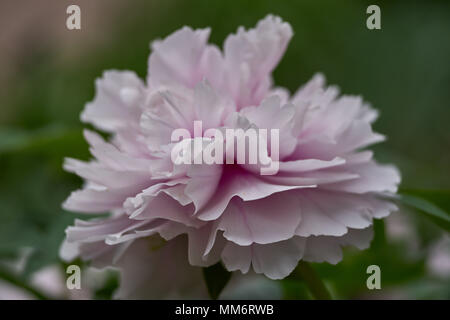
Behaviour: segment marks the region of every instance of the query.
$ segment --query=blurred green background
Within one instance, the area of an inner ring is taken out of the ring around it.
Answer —
[[[81,186],[81,179],[62,170],[62,160],[67,156],[89,160],[88,148],[82,137],[82,127],[78,117],[84,105],[94,97],[94,81],[105,69],[131,69],[145,78],[150,41],[164,37],[184,25],[212,28],[211,42],[221,45],[227,34],[235,32],[238,26],[252,27],[260,19],[272,12],[291,24],[295,33],[284,58],[274,73],[275,82],[294,91],[316,72],[324,72],[330,84],[339,85],[343,93],[360,94],[381,112],[374,129],[388,136],[388,141],[375,147],[377,160],[396,164],[402,172],[404,190],[422,190],[421,195],[438,206],[427,211],[448,212],[450,188],[450,1],[315,1],[311,0],[279,1],[258,0],[220,1],[193,0],[145,1],[78,0],[45,1],[1,0],[0,5],[0,201],[0,262],[19,256],[23,247],[34,248],[21,271],[9,275],[7,267],[0,269],[0,281],[15,282],[19,286],[27,286],[35,272],[49,265],[62,265],[58,259],[58,249],[64,234],[64,229],[76,215],[61,210],[61,204],[71,191]],[[347,252],[343,261],[336,266],[314,265],[338,298],[450,298],[450,279],[448,234],[425,217],[405,208],[385,223],[376,223],[376,240],[366,252]],[[281,284],[284,298],[308,298],[303,283],[294,277],[290,277]],[[383,290],[369,291],[366,287],[366,266],[376,264],[381,267]],[[70,31],[65,28],[66,9],[69,4],[78,4],[81,8],[81,30]],[[368,4],[378,4],[381,8],[381,30],[367,30],[366,25]],[[101,288],[95,297],[109,298],[108,288]]]

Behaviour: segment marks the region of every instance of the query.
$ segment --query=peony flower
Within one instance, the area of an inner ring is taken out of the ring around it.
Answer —
[[[89,214],[109,212],[109,216],[86,221],[78,220],[67,231],[67,238],[62,250],[63,257],[75,254],[102,266],[118,266],[123,274],[119,297],[134,297],[157,289],[170,297],[188,287],[198,286],[201,293],[200,268],[220,262],[230,271],[256,272],[273,279],[282,279],[292,272],[300,260],[335,263],[342,259],[341,247],[350,245],[364,250],[371,242],[373,218],[385,218],[396,206],[382,196],[396,192],[400,177],[396,167],[377,164],[373,159],[373,153],[363,148],[383,140],[384,136],[372,131],[371,126],[379,114],[358,96],[340,95],[336,87],[327,87],[323,76],[318,74],[291,96],[287,90],[273,86],[271,73],[280,60],[293,34],[290,25],[277,17],[268,16],[253,29],[240,29],[225,40],[223,52],[207,42],[210,30],[185,27],[162,40],[153,43],[146,83],[129,71],[107,71],[96,83],[96,97],[85,108],[80,119],[111,135],[107,141],[91,130],[84,133],[94,159],[90,163],[67,158],[63,168],[82,177],[86,182],[83,188],[72,193],[63,205],[65,209]],[[272,175],[260,175],[261,164],[174,164],[170,154],[175,146],[170,137],[175,129],[183,128],[192,133],[194,121],[202,121],[203,129],[250,128],[279,130],[279,171]]]

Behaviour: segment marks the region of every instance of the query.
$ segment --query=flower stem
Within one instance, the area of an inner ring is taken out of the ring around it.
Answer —
[[[29,285],[24,281],[15,275],[8,271],[2,268],[0,268],[0,279],[10,283],[11,284],[16,286],[26,291],[34,296],[38,299],[43,300],[49,300],[49,297],[48,297],[43,293],[37,289],[32,286]]]
[[[297,271],[301,278],[303,279],[315,300],[331,300],[332,298],[330,293],[323,282],[319,277],[315,271],[310,265],[310,264],[302,260],[297,267]]]

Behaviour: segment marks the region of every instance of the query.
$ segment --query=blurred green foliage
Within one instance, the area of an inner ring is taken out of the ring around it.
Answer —
[[[81,179],[62,171],[63,157],[89,159],[88,148],[82,137],[82,126],[78,117],[85,103],[94,97],[94,79],[107,69],[131,69],[145,79],[150,41],[165,36],[184,25],[212,28],[211,41],[220,45],[228,34],[241,25],[251,27],[261,18],[270,13],[276,14],[292,24],[295,34],[284,58],[274,74],[275,82],[294,91],[316,72],[324,72],[330,84],[339,84],[343,93],[360,94],[380,111],[381,116],[375,125],[376,130],[387,135],[388,141],[374,148],[379,161],[395,163],[402,170],[404,190],[422,189],[413,196],[426,199],[445,214],[450,213],[448,191],[450,187],[450,131],[447,123],[450,118],[450,1],[270,1],[266,0],[215,1],[197,0],[147,1],[139,0],[131,3],[113,17],[103,41],[79,50],[68,58],[62,57],[59,49],[45,41],[45,33],[35,32],[14,62],[16,70],[0,93],[1,108],[0,127],[0,259],[13,256],[23,247],[31,247],[35,249],[23,277],[49,264],[58,263],[58,248],[63,238],[65,227],[72,222],[75,215],[61,210],[61,204],[68,194],[81,185]],[[421,217],[414,217],[412,226],[420,239],[420,244],[414,255],[406,244],[385,239],[382,223],[377,226],[376,238],[371,248],[363,252],[347,251],[343,262],[335,266],[324,264],[315,266],[337,298],[376,297],[376,293],[369,292],[365,286],[365,265],[379,264],[383,271],[383,288],[398,288],[410,298],[450,298],[450,283],[436,279],[426,273],[425,262],[430,241],[437,238],[441,231]],[[282,282],[286,298],[310,298],[303,283],[293,275]],[[365,9],[370,4],[380,4],[382,15],[382,30],[370,31],[365,26],[366,16]],[[96,297],[111,297],[106,287]],[[69,32],[64,35],[70,43],[74,35]],[[112,279],[107,285],[113,288],[117,285]],[[89,36],[90,29],[82,31],[84,36]],[[100,1],[102,6],[108,7],[107,1]]]
[[[214,265],[203,269],[203,274],[207,287],[209,294],[212,299],[217,299],[224,288],[230,279],[232,274],[228,272],[220,262]]]

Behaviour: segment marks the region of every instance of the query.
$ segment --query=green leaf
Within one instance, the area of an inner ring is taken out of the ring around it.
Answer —
[[[25,130],[20,128],[0,127],[0,155],[24,152],[31,152],[47,154],[48,156],[52,155],[58,158],[65,156],[70,156],[74,154],[74,150],[78,154],[85,156],[87,148],[83,138],[81,128],[69,128],[59,125],[50,125],[33,131]]]
[[[401,189],[399,193],[419,197],[425,199],[434,204],[446,212],[450,213],[450,189]]]
[[[114,293],[119,286],[119,277],[118,272],[112,270],[108,270],[107,278],[105,282],[102,287],[96,290],[94,294],[94,299],[99,300],[110,300],[114,297]]]
[[[209,294],[212,299],[217,299],[223,289],[231,278],[231,273],[226,270],[220,262],[214,265],[203,269],[203,275],[206,282]]]
[[[413,195],[410,190],[409,193],[401,194],[398,200],[402,203],[419,211],[427,216],[439,226],[448,232],[450,232],[450,214],[442,209],[432,202],[427,199],[423,198],[419,196]],[[428,197],[431,199],[434,197]],[[421,194],[424,195],[423,191]]]
[[[78,184],[67,181],[66,176],[60,175],[61,169],[55,169],[43,159],[47,158],[29,154],[24,155],[10,154],[0,157],[0,165],[4,169],[0,185],[0,201],[1,205],[0,216],[0,258],[13,255],[20,256],[20,250],[26,247],[33,249],[31,255],[27,260],[22,276],[25,278],[47,265],[54,264],[59,262],[58,250],[64,237],[64,230],[78,215],[62,211],[61,204],[67,196]]]
[[[297,272],[301,278],[305,283],[310,291],[313,297],[318,300],[331,300],[332,297],[328,289],[316,272],[311,266],[310,264],[304,261],[300,261],[297,267]]]
[[[309,291],[304,281],[299,281],[295,275],[292,275],[280,281],[282,286],[283,294],[283,299],[290,300],[309,300],[313,298]]]
[[[62,128],[58,126],[51,126],[32,131],[27,131],[22,129],[16,128],[0,128],[0,152],[2,153],[19,151],[30,147],[34,145],[60,138],[64,136],[67,132]]]

